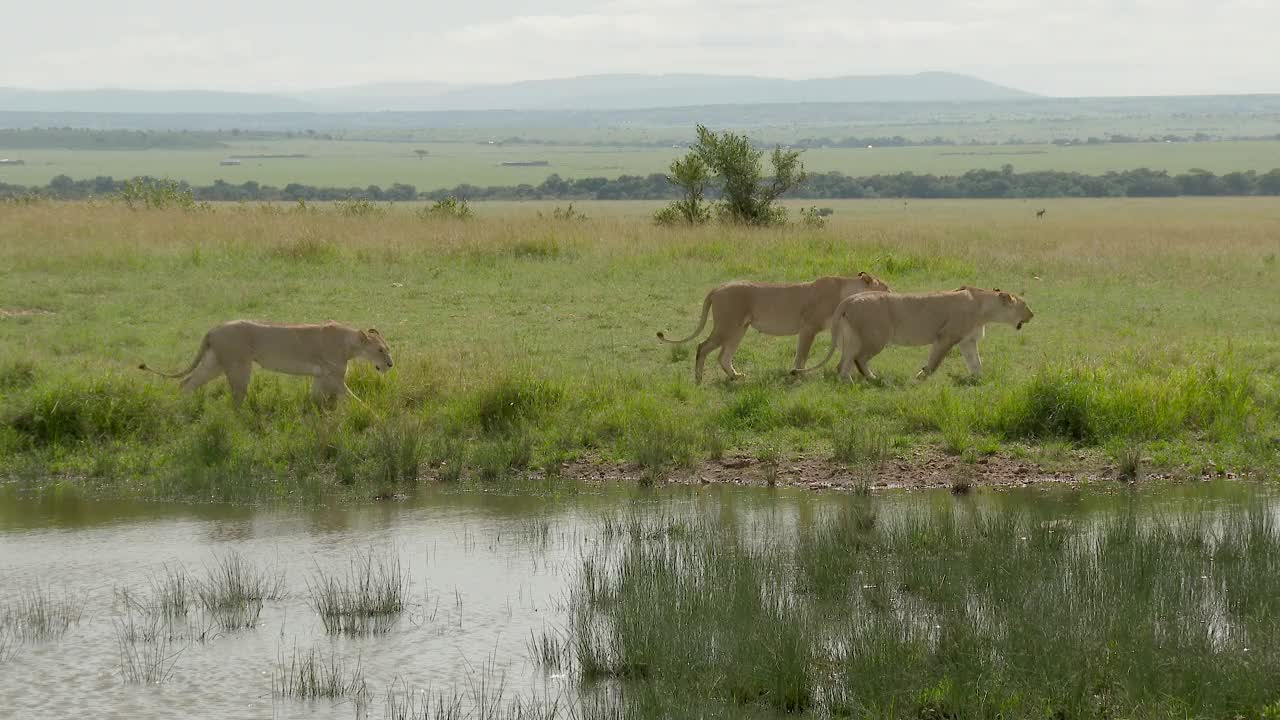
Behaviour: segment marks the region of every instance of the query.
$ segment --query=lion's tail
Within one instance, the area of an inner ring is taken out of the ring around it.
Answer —
[[[713,290],[707,294],[703,303],[700,321],[697,327],[692,334],[682,339],[674,340],[668,339],[662,331],[657,332],[657,337],[664,342],[674,344],[679,344],[687,342],[699,336],[705,327],[710,310]]]
[[[153,373],[162,377],[170,379],[179,379],[184,378],[191,374],[199,364],[204,355],[208,350],[210,346],[210,340],[207,334],[202,340],[202,342],[195,357],[187,368],[179,372],[170,374],[158,371],[151,368],[144,362],[139,365],[138,369]]]

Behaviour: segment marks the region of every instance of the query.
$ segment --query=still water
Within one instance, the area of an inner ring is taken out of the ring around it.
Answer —
[[[83,616],[58,639],[11,643],[7,662],[0,653],[0,717],[29,718],[95,717],[341,718],[382,717],[382,696],[389,684],[473,695],[479,677],[511,697],[570,703],[577,692],[569,676],[541,671],[530,658],[529,638],[565,622],[566,593],[584,557],[600,548],[607,519],[630,515],[707,516],[734,523],[764,542],[786,538],[787,529],[846,503],[874,503],[880,513],[933,512],[950,506],[978,512],[1033,511],[1042,518],[1086,521],[1132,509],[1142,515],[1217,511],[1257,499],[1264,487],[1226,482],[1183,485],[1048,487],[981,491],[960,499],[943,492],[891,492],[864,499],[837,494],[711,486],[652,491],[623,487],[564,486],[542,494],[429,491],[407,500],[336,508],[270,508],[115,501],[0,486],[0,613],[33,587],[83,602]],[[197,579],[231,552],[284,576],[286,597],[265,603],[255,628],[174,642],[171,675],[160,685],[124,684],[122,676],[119,628],[126,616],[121,590],[144,594],[166,569],[182,568]],[[320,570],[344,572],[358,552],[397,557],[408,579],[407,610],[387,632],[356,637],[327,635],[310,603],[309,583]],[[301,701],[272,697],[272,675],[295,654],[315,647],[361,667],[372,694],[366,709],[345,701]]]

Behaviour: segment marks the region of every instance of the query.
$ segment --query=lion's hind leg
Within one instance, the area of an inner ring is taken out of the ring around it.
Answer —
[[[807,362],[812,346],[818,332],[809,328],[804,328],[799,334],[797,342],[797,349],[793,369],[793,374],[796,374],[803,370]]]
[[[841,382],[849,382],[852,378],[852,371],[859,357],[863,354],[864,350],[862,339],[849,325],[843,317],[837,321],[845,323],[841,333],[841,357],[838,368],[838,377]],[[863,368],[859,367],[860,373]]]
[[[202,357],[197,365],[183,381],[180,386],[181,391],[190,393],[222,374],[223,369],[216,356],[212,351],[207,351]]]
[[[253,368],[252,361],[246,360],[227,365],[225,371],[230,388],[233,404],[237,409],[243,404],[249,387]]]

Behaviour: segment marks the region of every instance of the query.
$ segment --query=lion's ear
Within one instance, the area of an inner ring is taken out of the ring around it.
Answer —
[[[858,273],[858,277],[866,279],[867,277],[868,279],[868,274],[864,271],[859,271]]]
[[[999,292],[999,297],[1006,303],[1013,303],[1013,298],[1011,294],[1007,292]]]
[[[369,328],[367,332],[370,335],[380,335],[380,334],[377,329],[373,328]]]

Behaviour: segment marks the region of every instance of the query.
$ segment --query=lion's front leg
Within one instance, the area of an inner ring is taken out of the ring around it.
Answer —
[[[927,364],[916,375],[916,380],[923,380],[927,378],[935,372],[945,357],[957,343],[957,340],[943,339],[939,339],[933,344]]]
[[[970,337],[961,342],[959,346],[960,351],[972,376],[976,377],[981,375],[982,369],[981,359],[978,350],[977,337]]]
[[[311,397],[312,401],[321,406],[330,406],[346,392],[345,373],[329,373],[322,375],[317,375],[312,382]]]

